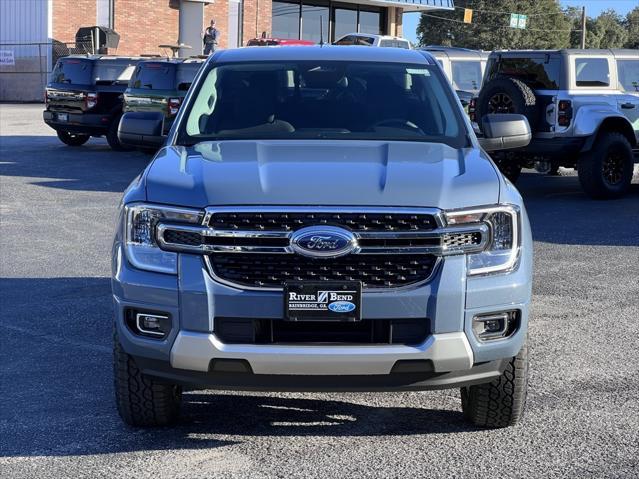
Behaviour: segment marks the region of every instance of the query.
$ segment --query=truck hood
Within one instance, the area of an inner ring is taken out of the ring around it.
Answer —
[[[212,205],[302,205],[379,206],[429,207],[450,208],[497,203],[499,196],[499,178],[494,165],[477,149],[472,148],[457,150],[443,144],[416,142],[287,140],[283,141],[244,141],[204,142],[191,147],[172,146],[162,149],[149,167],[146,176],[146,195],[149,202],[194,207],[204,207]]]

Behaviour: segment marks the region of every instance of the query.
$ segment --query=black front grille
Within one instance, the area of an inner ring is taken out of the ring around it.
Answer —
[[[277,319],[259,319],[220,317],[215,317],[215,334],[223,343],[230,344],[325,344],[329,343],[354,344],[400,344],[415,345],[424,342],[430,333],[430,321],[425,318],[375,319],[366,319],[355,322],[323,321],[313,321],[296,322]]]
[[[481,244],[482,238],[482,234],[479,232],[469,232],[465,233],[454,233],[444,234],[442,242],[444,246],[449,248],[458,247],[462,247],[470,245],[477,245]]]
[[[176,230],[168,230],[164,232],[164,240],[169,243],[176,244],[191,246],[200,246],[203,242],[203,237],[199,233],[193,232],[187,232]]]
[[[396,232],[407,231],[429,230],[434,229],[437,225],[433,216],[429,214],[391,213],[351,213],[331,212],[319,213],[308,212],[296,213],[278,212],[272,213],[250,212],[235,212],[231,213],[214,213],[209,222],[209,226],[220,230],[275,231],[293,231],[306,226],[331,225],[344,227],[354,231],[392,231]]]
[[[399,287],[419,283],[429,278],[436,263],[436,257],[432,255],[398,255],[370,254],[351,255],[335,258],[319,259],[290,254],[215,253],[209,256],[215,276],[239,285],[254,287],[281,287],[287,281],[361,281],[364,288],[384,288]]]

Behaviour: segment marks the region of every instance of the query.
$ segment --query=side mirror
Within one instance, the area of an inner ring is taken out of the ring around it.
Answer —
[[[118,129],[118,139],[124,145],[130,147],[146,147],[157,148],[161,147],[167,137],[163,135],[164,115],[160,112],[127,112],[121,117]]]
[[[526,117],[518,114],[490,114],[483,117],[481,129],[483,133],[483,137],[478,138],[480,144],[485,151],[493,151],[511,149],[525,147],[530,143],[532,136],[530,126]]]

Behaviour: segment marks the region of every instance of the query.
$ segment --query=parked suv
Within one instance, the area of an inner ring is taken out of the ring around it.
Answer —
[[[633,149],[637,149],[639,136],[639,50],[560,50],[556,51],[496,51],[490,55],[483,87],[477,101],[476,118],[492,113],[519,113],[526,116],[534,133],[534,138],[528,146],[518,151],[496,155],[495,159],[511,180],[516,180],[522,168],[536,166],[541,171],[554,171],[560,166],[577,169],[582,188],[591,196],[597,198],[612,198],[621,196],[629,190],[633,174]]]
[[[185,96],[193,80],[204,60],[200,58],[191,58],[187,59],[157,59],[140,62],[135,69],[124,95],[124,112],[135,111],[154,111],[161,112],[164,116],[164,134],[169,131]]]
[[[473,98],[477,97],[480,92],[489,52],[473,50],[462,48],[439,46],[432,46],[423,47],[423,50],[430,52],[437,60],[440,64],[450,82],[451,82],[464,106],[468,106],[470,102]]]
[[[43,115],[44,122],[55,130],[60,140],[69,146],[80,146],[87,142],[90,137],[106,136],[109,145],[115,150],[123,149],[118,139],[117,130],[122,111],[122,96],[134,69],[140,58],[97,55],[73,55],[59,59],[53,70],[50,82],[45,89],[45,108]]]
[[[412,47],[410,42],[403,38],[385,35],[370,34],[362,33],[351,33],[341,37],[332,43],[335,45],[344,46],[364,46],[385,47],[389,47],[407,49],[411,49]]]
[[[528,219],[521,197],[485,154],[447,80],[431,54],[409,50],[327,46],[323,47],[252,48],[218,51],[207,61],[191,88],[161,151],[124,194],[113,248],[112,281],[115,316],[114,364],[117,407],[125,422],[138,426],[165,425],[177,419],[182,386],[224,389],[292,391],[384,391],[460,388],[465,417],[483,427],[502,427],[516,423],[523,413],[527,383],[527,326],[531,294],[532,242]],[[530,140],[530,129],[522,115],[492,115],[485,118],[483,148],[496,149],[497,145],[522,146]],[[125,112],[120,125],[122,140],[137,135],[153,143],[162,133],[162,113]],[[492,136],[492,132],[509,131],[511,136]]]

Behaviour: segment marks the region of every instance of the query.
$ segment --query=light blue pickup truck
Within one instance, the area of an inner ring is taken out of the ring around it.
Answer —
[[[385,48],[319,47],[248,48],[216,52],[199,71],[168,136],[163,136],[163,114],[150,112],[125,113],[118,128],[120,141],[163,146],[150,164],[125,192],[113,248],[113,295],[115,310],[114,372],[117,405],[124,422],[138,426],[167,425],[178,419],[182,387],[274,391],[386,391],[460,388],[464,415],[480,427],[506,427],[522,417],[527,390],[527,324],[531,297],[532,241],[527,214],[519,193],[501,174],[484,151],[525,146],[532,136],[524,116],[495,113],[483,119],[484,138],[477,138],[451,86],[429,52]]]

